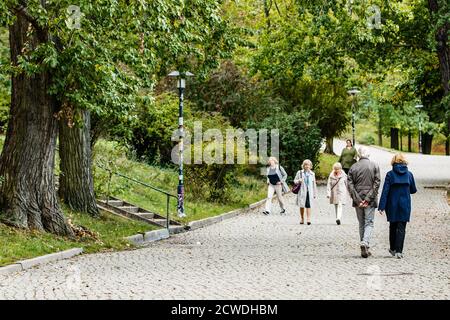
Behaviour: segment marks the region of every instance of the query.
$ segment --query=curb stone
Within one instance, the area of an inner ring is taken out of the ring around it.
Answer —
[[[0,275],[4,275],[13,273],[21,271],[40,265],[48,263],[71,258],[75,256],[83,253],[83,248],[75,248],[59,252],[50,254],[29,259],[19,261],[14,264],[3,267],[0,267]]]
[[[8,265],[4,267],[0,267],[0,275],[5,275],[21,271],[23,270],[22,267],[22,265],[18,264],[11,264],[13,265]]]
[[[150,231],[143,234],[138,234],[124,238],[133,244],[139,246],[152,242],[161,240],[169,238],[169,231],[166,229],[157,229],[159,230]]]
[[[207,218],[200,220],[190,222],[188,225],[189,230],[193,230],[205,227],[237,216],[244,213],[250,209],[253,209],[259,207],[264,204],[266,200],[264,199],[262,200],[257,202],[249,205],[247,208],[238,209],[213,217]]]

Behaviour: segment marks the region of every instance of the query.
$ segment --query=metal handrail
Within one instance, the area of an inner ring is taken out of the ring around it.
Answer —
[[[168,192],[151,185],[146,183],[127,176],[118,172],[116,172],[99,164],[94,164],[94,165],[109,172],[111,177],[113,174],[134,182],[161,193],[165,194],[167,198],[166,207],[166,226],[168,230],[170,225],[169,215],[170,215],[169,211],[170,197],[172,197],[176,199],[178,199],[178,197]],[[110,195],[109,190],[109,182],[108,184],[107,199],[107,203],[108,203]]]

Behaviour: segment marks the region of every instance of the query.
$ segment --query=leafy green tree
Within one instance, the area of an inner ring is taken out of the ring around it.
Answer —
[[[64,235],[72,235],[60,209],[54,187],[53,169],[57,133],[60,122],[60,145],[62,169],[60,196],[72,207],[96,214],[90,163],[91,159],[89,130],[90,113],[94,113],[102,120],[113,114],[128,115],[134,106],[139,88],[152,86],[155,76],[165,74],[170,66],[193,71],[204,70],[204,66],[216,65],[218,57],[226,56],[228,50],[234,46],[235,37],[220,15],[221,3],[214,1],[187,1],[183,2],[167,0],[149,1],[104,0],[95,2],[84,0],[79,2],[80,11],[70,6],[72,2],[64,0],[56,2],[7,0],[0,3],[1,23],[9,25],[11,56],[12,89],[11,112],[5,144],[0,161],[0,173],[5,179],[0,192],[1,220],[15,226],[43,230]]]

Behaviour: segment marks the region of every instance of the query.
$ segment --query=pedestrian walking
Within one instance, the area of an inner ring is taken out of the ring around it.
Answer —
[[[387,173],[383,187],[379,205],[379,211],[382,215],[385,211],[389,225],[389,240],[390,246],[389,253],[399,259],[403,258],[403,249],[407,224],[410,220],[411,212],[411,195],[417,192],[413,174],[408,170],[407,161],[403,154],[396,154],[393,158],[391,162],[393,169]]]
[[[345,205],[348,196],[347,185],[347,176],[342,169],[342,165],[338,162],[333,165],[333,169],[328,178],[327,187],[327,197],[329,198],[330,204],[334,205],[337,225],[340,225],[341,223],[343,209],[343,205]]]
[[[346,146],[342,151],[339,159],[338,162],[341,163],[343,169],[347,176],[351,166],[357,162],[357,158],[358,154],[356,150],[353,145],[352,140],[348,139],[347,141],[346,139]]]
[[[313,200],[317,198],[317,188],[315,174],[312,170],[313,165],[311,161],[307,159],[303,161],[302,166],[302,170],[299,170],[296,174],[294,181],[295,184],[300,184],[300,189],[297,195],[296,203],[300,209],[300,217],[301,219],[300,224],[304,224],[304,213],[306,208],[307,224],[311,226],[311,212]]]
[[[374,224],[374,214],[377,207],[378,193],[380,185],[380,170],[378,164],[375,163],[369,160],[370,155],[368,149],[362,146],[359,150],[360,161],[351,166],[348,175],[348,187],[353,204],[355,208],[359,224],[360,242],[361,255],[364,259],[370,256],[370,242]]]
[[[279,164],[278,160],[274,157],[270,157],[268,161],[267,173],[268,195],[266,200],[265,209],[263,212],[266,215],[270,214],[272,210],[272,200],[274,193],[276,193],[281,209],[281,214],[286,213],[285,200],[284,202],[283,192],[287,192],[289,190],[288,186],[286,182],[287,174],[284,168]]]

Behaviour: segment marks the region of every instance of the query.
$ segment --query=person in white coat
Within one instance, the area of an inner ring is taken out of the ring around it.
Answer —
[[[343,170],[341,164],[338,162],[333,165],[333,169],[329,176],[327,186],[327,198],[329,198],[330,204],[334,205],[335,209],[336,219],[337,226],[341,224],[343,208],[343,204],[345,206],[348,195],[347,184],[347,176]]]
[[[280,166],[278,160],[274,157],[270,157],[268,161],[267,176],[268,192],[268,196],[266,200],[265,209],[263,213],[268,216],[271,212],[272,206],[272,200],[274,193],[276,193],[281,209],[281,214],[286,213],[285,204],[283,193],[290,191],[286,182],[287,174],[284,168]]]
[[[298,171],[295,177],[294,182],[296,184],[301,184],[300,189],[297,195],[296,203],[300,208],[300,217],[301,219],[300,224],[304,224],[304,213],[306,208],[307,224],[310,225],[311,223],[311,209],[313,205],[313,199],[316,199],[317,195],[317,188],[315,175],[312,169],[313,165],[310,160],[304,160],[302,166],[303,169]]]

